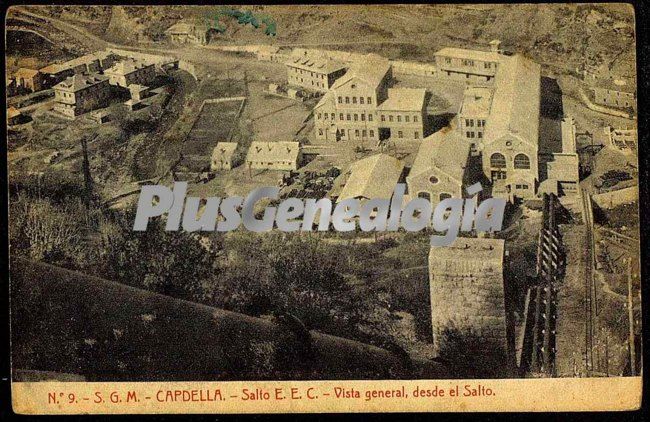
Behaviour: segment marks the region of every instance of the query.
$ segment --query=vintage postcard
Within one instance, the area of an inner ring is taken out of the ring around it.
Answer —
[[[630,4],[577,4],[134,6],[10,6],[5,18],[10,271],[12,399],[14,412],[25,414],[247,413],[632,410],[641,406],[641,301],[635,11]]]

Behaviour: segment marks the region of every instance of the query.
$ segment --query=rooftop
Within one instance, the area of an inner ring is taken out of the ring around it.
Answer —
[[[288,66],[314,72],[329,74],[338,70],[345,69],[345,65],[336,61],[324,57],[302,56],[292,56],[285,64]]]
[[[424,107],[425,103],[426,89],[414,88],[388,88],[388,97],[378,108],[382,110],[399,111],[421,111]]]
[[[266,161],[270,162],[287,161],[297,161],[300,151],[300,146],[299,142],[287,141],[270,142],[258,141],[254,141],[249,148],[246,160],[249,161]]]
[[[230,156],[234,153],[236,149],[238,144],[235,142],[218,142],[212,153],[212,159],[222,156]]]
[[[31,78],[38,74],[40,72],[37,70],[25,68],[19,68],[15,73],[15,77],[18,78]]]
[[[404,165],[400,160],[386,154],[381,153],[360,160],[353,163],[349,169],[351,173],[338,198],[338,202],[351,198],[378,199],[390,199],[403,171]]]
[[[92,86],[108,80],[108,77],[99,74],[87,75],[78,74],[67,78],[63,81],[58,84],[53,88],[58,89],[62,89],[68,91],[76,92],[84,89],[90,86]]]
[[[331,91],[327,91],[319,101],[315,107],[314,106],[314,110],[315,110],[325,105],[334,105],[334,95]]]
[[[540,109],[541,66],[531,60],[519,55],[515,55],[503,61],[495,80],[495,90],[492,102],[492,111],[485,129],[484,142],[488,144],[505,135],[514,135],[538,148]]]
[[[500,62],[505,56],[493,51],[486,51],[466,49],[458,48],[448,47],[440,50],[433,55],[438,56],[455,58],[474,60],[488,62]]]
[[[134,72],[138,70],[151,65],[149,64],[129,58],[121,61],[115,64],[110,68],[105,70],[105,74],[111,74],[126,75]]]
[[[115,55],[109,51],[105,50],[101,50],[96,52],[89,54],[84,55],[62,63],[58,63],[51,64],[39,70],[43,73],[47,73],[52,74],[58,73],[62,71],[74,68],[80,65],[88,64],[98,60],[104,60],[110,56]]]
[[[204,28],[207,30],[208,25],[200,22],[194,22],[182,21],[173,25],[166,30],[165,29],[165,33],[170,34],[191,34],[198,29],[202,29]]]
[[[431,246],[429,258],[438,262],[451,260],[466,261],[470,260],[475,261],[492,261],[500,266],[502,264],[505,250],[505,241],[502,239],[478,238],[468,238],[458,237],[450,246]]]
[[[469,141],[458,133],[454,128],[446,127],[423,139],[421,143],[410,171],[409,177],[413,177],[427,171],[432,168],[436,168],[460,184],[462,184],[465,170],[467,164],[471,146]]]
[[[16,108],[12,106],[12,107],[7,108],[7,117],[10,118],[12,118],[21,115],[21,112]]]
[[[465,89],[464,95],[459,114],[465,114],[473,116],[488,116],[491,108],[493,94],[491,89],[482,87],[469,87]]]
[[[338,88],[355,78],[357,78],[365,82],[372,87],[377,87],[381,81],[391,69],[390,62],[386,59],[373,56],[367,56],[368,60],[360,62],[354,62],[346,73],[333,84],[332,89]]]

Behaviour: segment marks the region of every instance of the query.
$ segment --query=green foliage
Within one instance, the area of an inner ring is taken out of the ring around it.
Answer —
[[[101,253],[99,265],[100,271],[99,275],[105,278],[164,294],[180,298],[191,298],[199,289],[203,280],[212,274],[215,251],[204,246],[196,236],[182,231],[171,232],[164,231],[164,222],[159,219],[150,221],[146,232],[132,232],[133,214],[129,213],[117,215],[114,221],[105,221],[100,228],[100,247]]]

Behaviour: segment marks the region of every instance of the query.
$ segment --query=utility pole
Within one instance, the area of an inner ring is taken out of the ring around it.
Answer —
[[[82,137],[81,141],[83,157],[83,167],[85,190],[84,194],[85,198],[85,204],[87,209],[90,209],[92,194],[92,180],[90,171],[90,167],[88,155],[87,140]]]
[[[627,279],[628,285],[628,290],[627,305],[628,309],[629,331],[629,338],[630,364],[631,375],[636,377],[636,371],[635,346],[634,323],[633,301],[632,290],[632,258],[628,258],[628,275]]]

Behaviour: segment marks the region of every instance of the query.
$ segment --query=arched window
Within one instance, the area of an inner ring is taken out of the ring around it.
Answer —
[[[528,156],[522,153],[518,154],[514,157],[514,168],[517,169],[530,169],[530,160]]]
[[[504,155],[499,153],[495,153],[491,155],[490,160],[490,166],[496,168],[505,168],[506,166],[506,160]]]
[[[433,184],[437,184],[439,181],[439,179],[435,176],[432,175],[429,179],[430,183]]]
[[[441,193],[440,193],[439,197],[440,201],[444,201],[443,200],[453,197],[448,193],[443,193],[445,192]]]
[[[418,198],[422,198],[427,200],[430,201],[431,197],[429,192],[425,192],[423,191],[418,193]]]

